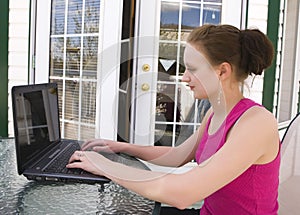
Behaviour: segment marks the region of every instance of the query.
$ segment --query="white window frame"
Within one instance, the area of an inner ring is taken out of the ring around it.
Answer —
[[[122,21],[122,1],[118,0],[101,0],[99,29],[100,33],[99,40],[98,79],[97,83],[96,114],[96,127],[95,138],[100,138],[116,139],[117,135],[117,129],[118,109],[116,101],[118,101],[118,93],[119,72],[120,50],[121,27]],[[32,7],[32,10],[36,10],[36,31],[32,31],[31,38],[35,38],[35,59],[30,62],[33,66],[35,63],[35,69],[30,70],[31,83],[42,83],[49,82],[49,56],[50,40],[51,8],[51,0],[33,0],[34,7]],[[34,53],[32,49],[31,54]]]

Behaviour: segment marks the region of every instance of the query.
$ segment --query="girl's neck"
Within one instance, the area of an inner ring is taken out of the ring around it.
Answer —
[[[222,96],[221,100],[220,98],[220,103],[214,100],[210,102],[214,113],[209,130],[210,135],[211,134],[215,132],[221,125],[224,121],[227,116],[237,103],[244,98],[244,97],[241,92],[238,93],[230,95],[227,98],[226,94]]]

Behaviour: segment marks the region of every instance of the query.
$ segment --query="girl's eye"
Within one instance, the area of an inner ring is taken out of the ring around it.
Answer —
[[[195,72],[196,70],[197,69],[191,68],[185,68],[190,72]]]

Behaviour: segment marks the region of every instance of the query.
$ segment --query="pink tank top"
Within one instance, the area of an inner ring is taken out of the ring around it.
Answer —
[[[200,215],[244,215],[248,214],[255,215],[276,215],[278,210],[278,193],[279,177],[280,155],[279,151],[277,157],[272,162],[261,165],[252,165],[243,173],[233,181],[211,195],[204,200],[204,203],[200,211]],[[255,105],[260,105],[249,99],[242,99],[231,111],[226,118],[225,122],[221,126],[217,132],[212,135],[208,135],[208,130],[212,116],[208,119],[207,126],[196,152],[195,158],[198,164],[210,157],[225,144],[227,134],[230,129],[244,112]]]

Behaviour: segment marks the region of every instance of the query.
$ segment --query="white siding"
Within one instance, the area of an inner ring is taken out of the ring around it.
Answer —
[[[299,51],[296,47],[300,45],[298,37],[299,31],[299,9],[300,1],[288,0],[286,3],[286,10],[284,27],[285,29],[283,44],[283,51],[282,68],[280,80],[279,109],[279,122],[284,122],[290,120],[296,113],[296,106],[297,98],[298,86],[297,80],[299,80],[299,67],[297,64],[299,61]]]
[[[267,27],[268,5],[268,0],[249,0],[248,19],[248,28],[257,28],[263,32],[266,33]],[[248,85],[244,88],[244,92],[245,96],[250,98],[259,103],[262,103],[263,87],[263,74],[262,76],[250,77],[246,80],[246,85]]]
[[[11,94],[10,96],[11,87],[15,85],[26,84],[28,83],[28,54],[29,32],[29,0],[10,0],[9,5],[9,37],[8,70],[8,75],[9,87],[8,85],[9,92],[8,103],[9,101],[8,112],[8,122],[9,120],[8,129],[9,135],[10,137],[14,136],[13,129],[12,117],[11,104]]]

